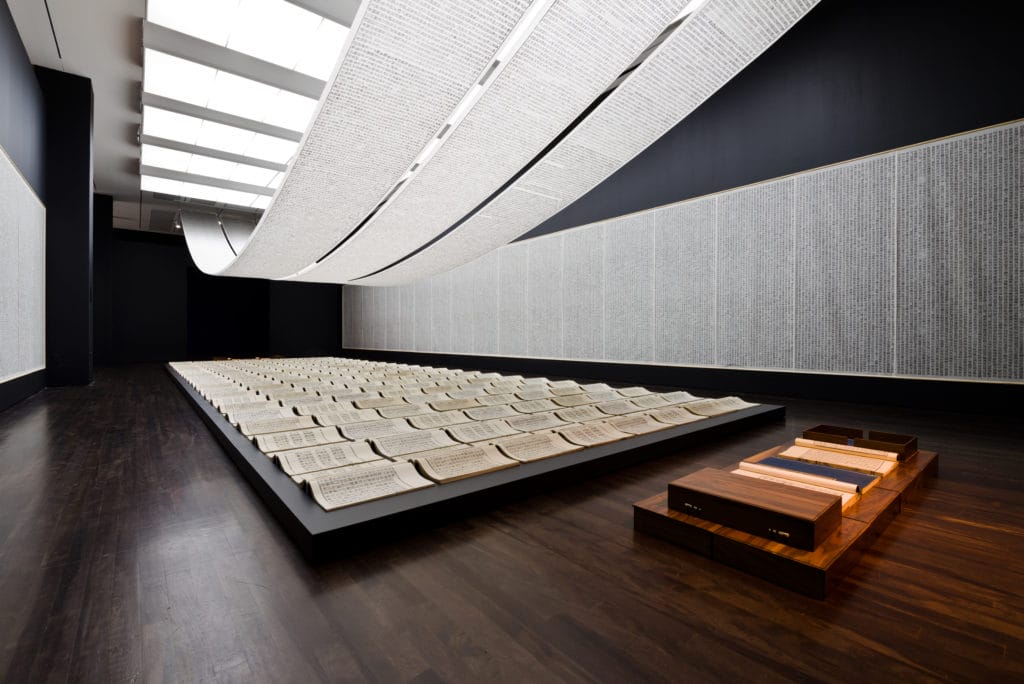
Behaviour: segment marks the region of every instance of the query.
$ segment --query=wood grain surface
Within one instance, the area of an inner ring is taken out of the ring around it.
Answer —
[[[47,390],[0,414],[0,680],[12,682],[573,681],[848,681],[868,675],[875,681],[1007,681],[1024,679],[1024,459],[1019,448],[1024,434],[1018,420],[767,397],[743,397],[788,405],[787,423],[773,423],[513,503],[321,565],[307,564],[159,365],[100,370],[93,386]],[[824,601],[807,598],[632,530],[632,504],[690,471],[727,465],[791,438],[818,423],[861,425],[920,436],[921,448],[941,452],[941,471],[897,517]]]

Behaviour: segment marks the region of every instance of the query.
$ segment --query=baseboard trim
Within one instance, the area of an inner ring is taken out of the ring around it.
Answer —
[[[41,369],[34,372],[0,383],[0,412],[25,399],[46,387],[46,369]]]
[[[1024,388],[1023,384],[809,373],[599,362],[394,351],[343,349],[342,354],[348,357],[535,375],[592,379],[625,383],[709,390],[717,392],[767,395],[771,396],[916,408],[955,410],[962,413],[993,415],[1015,415],[1024,403]]]

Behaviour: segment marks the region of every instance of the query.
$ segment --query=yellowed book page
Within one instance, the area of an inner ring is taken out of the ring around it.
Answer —
[[[568,442],[558,434],[553,432],[536,433],[516,435],[495,440],[494,444],[509,457],[522,462],[527,462],[544,459],[580,450],[581,446]]]
[[[387,457],[398,457],[418,452],[427,451],[458,444],[443,430],[437,429],[435,430],[422,430],[375,438],[372,441],[377,452]]]
[[[492,445],[457,447],[418,456],[415,459],[421,470],[428,478],[439,483],[446,483],[470,477],[476,476],[520,465],[517,461],[505,457]]]
[[[306,481],[310,492],[319,505],[328,511],[383,498],[410,491],[434,486],[432,482],[421,476],[411,462],[371,462],[324,471],[317,476]]]

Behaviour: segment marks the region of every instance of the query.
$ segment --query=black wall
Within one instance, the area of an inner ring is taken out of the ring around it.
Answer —
[[[44,134],[45,112],[42,94],[6,3],[1,3],[0,8],[0,143],[36,192],[45,202],[44,183],[44,161],[45,141]]]
[[[90,79],[37,66],[36,73],[45,101],[46,152],[44,173],[47,202],[46,229],[46,350],[47,384],[53,386],[91,383],[93,360],[92,314],[93,216],[93,93]]]
[[[215,277],[203,274],[193,265],[182,237],[124,230],[113,230],[111,235],[110,284],[111,307],[110,328],[111,352],[109,364],[179,360],[280,355],[337,355],[340,351],[340,286]],[[97,270],[97,290],[104,276]],[[104,333],[97,328],[97,342]]]
[[[1019,3],[1005,0],[974,6],[948,0],[823,0],[801,22],[684,121],[592,191],[523,237],[530,237],[977,128],[1024,117],[1024,56]]]

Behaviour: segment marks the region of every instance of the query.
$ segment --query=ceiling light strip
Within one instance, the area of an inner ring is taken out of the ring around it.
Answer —
[[[394,184],[371,212],[348,234],[312,264],[286,278],[296,278],[313,269],[330,256],[368,225],[376,215],[399,195],[404,186],[408,187],[408,181],[423,168],[436,153],[468,114],[533,31],[555,0],[535,0],[511,32],[474,85],[453,110],[452,114],[417,156],[407,172]]]
[[[510,188],[546,156],[584,121],[624,82],[628,79],[647,58],[655,52],[660,45],[682,25],[691,12],[685,12],[666,27],[638,56],[626,69],[615,78],[610,86],[606,89],[564,129],[521,169],[464,216],[428,241],[409,253],[387,265],[352,280],[354,282],[377,275],[414,257],[442,239],[470,220],[495,199]]]
[[[351,27],[360,5],[360,0],[287,0],[289,3],[330,20],[345,27]]]
[[[301,142],[302,132],[211,109],[150,93],[143,92],[141,96],[141,104],[181,114],[259,133],[295,142]]]
[[[287,171],[287,165],[261,159],[235,154],[197,145],[193,145],[150,135],[142,134],[140,138],[140,143],[222,160],[266,169],[281,172]]]
[[[227,180],[220,178],[195,174],[145,165],[140,165],[140,174],[170,180],[179,181],[258,195],[273,196],[274,189],[262,186]]]
[[[314,99],[318,99],[324,88],[325,82],[307,75],[194,37],[145,20],[143,24],[143,47],[164,53],[255,81]]]

